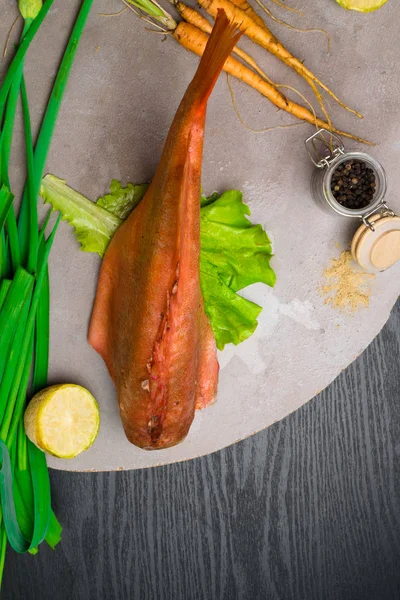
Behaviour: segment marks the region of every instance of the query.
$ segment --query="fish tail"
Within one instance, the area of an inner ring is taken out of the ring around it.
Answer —
[[[223,9],[219,9],[216,20],[194,78],[192,84],[199,99],[202,103],[207,101],[220,74],[226,61],[242,34],[238,29],[236,24],[228,19],[227,15]]]

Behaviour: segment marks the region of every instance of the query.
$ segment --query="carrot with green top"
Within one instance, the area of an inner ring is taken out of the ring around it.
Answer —
[[[203,33],[210,34],[212,30],[212,25],[196,10],[179,1],[174,1],[173,3],[177,11],[184,20],[202,31]],[[240,58],[256,71],[260,76],[273,85],[275,84],[258,65],[254,59],[247,53],[238,47],[237,46],[231,51]]]
[[[274,36],[261,18],[254,11],[246,0],[199,0],[200,5],[215,19],[218,9],[223,9],[230,19],[234,20],[238,24],[238,28],[243,31],[247,37],[281,60],[285,64],[293,69],[309,83],[317,97],[321,107],[323,106],[322,99],[316,87],[318,85],[340,104],[344,108],[360,118],[363,118],[360,113],[350,108],[345,104],[324,84],[308,69],[304,66],[302,62],[290,53],[280,41]]]
[[[263,20],[255,11],[252,7],[247,0],[231,0],[232,4],[240,9],[245,12],[250,19],[258,26],[265,31],[266,36],[270,36],[272,35],[270,31]],[[310,86],[328,123],[328,129],[332,129],[332,125],[330,117],[325,107],[323,99],[314,81],[310,78],[304,75],[302,76],[307,82]],[[273,37],[274,41],[278,42],[275,37]]]
[[[266,81],[253,71],[231,56],[225,61],[224,70],[229,74],[245,83],[270,100],[274,105],[297,118],[322,128],[329,129],[339,135],[347,137],[363,143],[371,145],[372,143],[346,132],[339,131],[333,126],[329,127],[328,123],[318,118],[310,111],[304,107],[290,100],[273,85]],[[189,23],[181,21],[172,33],[173,37],[185,48],[198,55],[202,56],[208,40],[208,35],[196,27]]]

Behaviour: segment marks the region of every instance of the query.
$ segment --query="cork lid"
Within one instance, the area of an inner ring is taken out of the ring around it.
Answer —
[[[352,243],[351,250],[353,258],[361,267],[370,272],[380,272],[389,268],[400,260],[400,217],[396,216],[383,216],[378,214],[368,219],[373,223],[374,231],[365,224],[361,225],[354,236]]]

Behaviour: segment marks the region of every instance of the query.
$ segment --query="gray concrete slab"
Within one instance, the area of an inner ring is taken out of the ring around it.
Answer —
[[[273,237],[278,282],[273,292],[258,285],[244,293],[265,307],[256,335],[240,347],[223,352],[218,402],[197,415],[187,440],[173,449],[149,453],[131,446],[124,437],[112,384],[101,360],[87,344],[86,335],[100,261],[97,257],[81,253],[68,225],[61,226],[51,258],[52,306],[51,381],[70,381],[86,385],[100,401],[103,422],[98,440],[90,450],[73,461],[49,460],[52,467],[70,470],[100,470],[141,468],[178,461],[213,452],[266,427],[300,407],[333,380],[371,342],[386,321],[399,292],[399,265],[376,278],[370,306],[348,317],[326,306],[318,291],[326,265],[349,243],[355,226],[347,221],[327,216],[314,205],[309,190],[312,168],[302,142],[314,129],[306,125],[259,134],[244,129],[233,111],[225,77],[220,78],[209,104],[204,155],[203,187],[206,192],[234,187],[243,190],[254,220],[263,224]],[[77,57],[57,127],[47,168],[93,199],[105,192],[112,177],[135,182],[148,181],[154,172],[168,128],[185,89],[194,72],[198,58],[186,52],[172,40],[147,32],[143,23],[127,11],[118,18],[99,17],[98,13],[119,11],[120,3],[100,0],[94,5]],[[400,131],[398,101],[400,74],[397,64],[399,5],[391,1],[376,14],[363,15],[344,11],[334,1],[302,0],[296,4],[305,11],[305,18],[286,16],[300,27],[324,27],[332,36],[331,54],[326,54],[326,39],[320,34],[299,34],[275,24],[272,28],[285,44],[346,101],[365,114],[362,122],[330,103],[332,117],[337,126],[378,142],[371,152],[384,165],[389,177],[388,201],[399,213],[400,153]],[[36,125],[79,1],[56,2],[28,56],[26,76]],[[254,128],[293,123],[292,119],[277,110],[255,92],[234,81],[237,104],[246,122]],[[251,52],[273,79],[295,86],[313,99],[297,76],[264,52],[244,40],[243,47]],[[0,39],[4,39],[15,15],[15,4],[8,2],[0,20]],[[17,183],[23,181],[23,167],[16,148],[12,178]]]

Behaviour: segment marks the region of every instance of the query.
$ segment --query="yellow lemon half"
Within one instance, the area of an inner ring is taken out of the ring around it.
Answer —
[[[336,0],[338,4],[345,8],[349,10],[353,10],[366,13],[366,12],[370,12],[376,10],[385,4],[388,0]]]
[[[34,444],[44,451],[60,458],[73,458],[89,448],[93,443],[98,434],[100,423],[99,407],[94,397],[84,388],[78,385],[70,384],[63,384],[49,387],[37,393],[32,399],[25,412],[24,423],[27,436]]]

